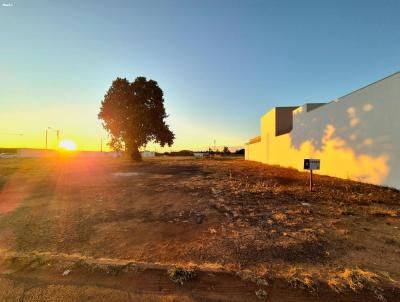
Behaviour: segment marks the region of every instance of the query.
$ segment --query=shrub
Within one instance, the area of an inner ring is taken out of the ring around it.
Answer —
[[[261,300],[265,300],[268,296],[268,294],[265,290],[261,289],[260,289],[255,292],[255,293],[257,297]]]
[[[167,273],[170,280],[174,282],[174,283],[178,283],[182,285],[183,285],[183,283],[196,277],[196,274],[194,270],[180,267],[175,267],[168,269]]]

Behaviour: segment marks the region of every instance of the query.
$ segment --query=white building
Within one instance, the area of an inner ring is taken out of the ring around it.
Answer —
[[[63,153],[56,150],[45,149],[25,148],[18,148],[17,151],[17,155],[18,157],[27,158],[43,158],[54,157],[58,156]],[[110,152],[88,151],[72,151],[72,153],[69,153],[77,157],[91,157],[89,158],[98,157],[119,157],[123,154],[120,152]]]
[[[149,151],[143,151],[142,153],[141,151],[141,156],[144,158],[155,157],[155,152]]]
[[[400,120],[398,115],[400,111],[400,73],[396,73],[326,104],[307,104],[297,107],[276,107],[261,117],[260,136],[251,139],[245,146],[245,158],[249,160],[295,168],[303,170],[303,158],[321,158],[321,169],[318,173],[366,182],[400,188]]]

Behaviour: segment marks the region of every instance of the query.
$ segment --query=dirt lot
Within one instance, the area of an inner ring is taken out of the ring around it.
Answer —
[[[4,159],[0,161],[0,301],[297,301],[400,301],[400,191],[323,176],[315,176],[315,192],[307,191],[308,174],[289,169],[230,159],[209,160],[177,159],[157,159],[135,164],[119,159]]]

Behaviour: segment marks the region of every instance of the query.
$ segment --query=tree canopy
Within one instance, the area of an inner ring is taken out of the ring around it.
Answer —
[[[129,82],[126,78],[118,78],[114,80],[104,97],[101,103],[101,107],[98,116],[102,121],[103,126],[111,136],[110,147],[116,150],[125,150],[130,153],[132,159],[137,160],[141,160],[139,148],[144,146],[151,141],[158,143],[162,146],[172,146],[175,136],[166,123],[167,116],[164,106],[164,99],[163,92],[155,80],[148,80],[144,77],[137,77],[133,82]]]

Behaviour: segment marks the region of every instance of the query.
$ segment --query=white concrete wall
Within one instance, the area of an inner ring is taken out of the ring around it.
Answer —
[[[248,160],[254,160],[254,158],[262,158],[263,154],[263,151],[261,142],[256,142],[258,143],[252,143],[245,145],[245,159]]]
[[[400,72],[386,78],[315,109],[311,106],[303,106],[293,111],[293,128],[291,132],[279,136],[275,136],[276,110],[272,110],[261,118],[261,144],[265,151],[246,155],[246,159],[302,169],[304,158],[321,158],[321,169],[318,173],[400,188],[400,120],[398,116],[400,109]]]

